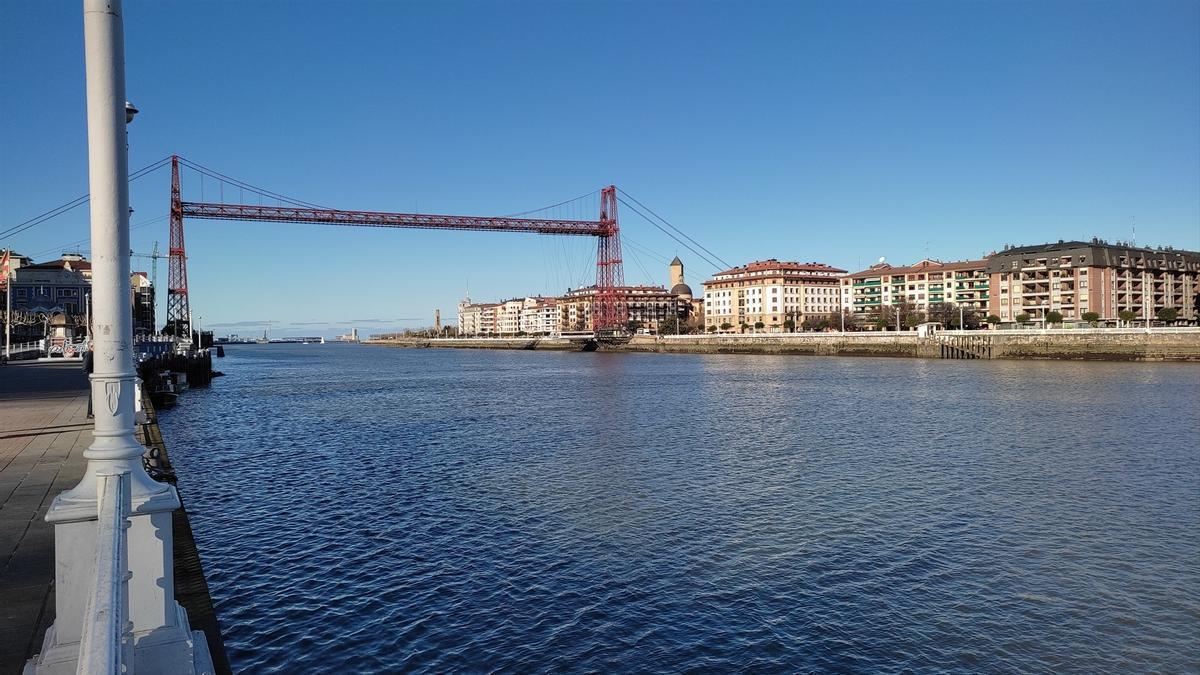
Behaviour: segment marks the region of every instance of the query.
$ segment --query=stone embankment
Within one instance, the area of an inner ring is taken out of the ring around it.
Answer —
[[[776,334],[724,336],[670,336],[633,341],[623,349],[643,351],[695,353],[742,353],[894,356],[963,359],[1043,359],[1133,361],[1200,361],[1200,328],[1156,328],[1152,329],[993,330],[985,331],[943,331],[929,337],[919,337],[916,332]]]
[[[943,331],[929,337],[921,337],[915,332],[842,332],[777,334],[638,336],[625,345],[600,347],[604,351],[721,354],[777,354],[849,356],[880,356],[963,359],[1043,359],[1133,361],[1200,361],[1200,328],[1182,328]],[[465,338],[461,339],[405,339],[368,342],[381,345],[428,348],[545,349],[582,351],[585,345],[577,341],[546,338]]]

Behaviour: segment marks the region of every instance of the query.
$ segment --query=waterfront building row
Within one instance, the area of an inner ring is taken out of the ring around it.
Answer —
[[[596,291],[594,285],[585,288],[573,289],[558,297],[536,296],[507,300],[496,303],[473,303],[468,296],[458,304],[458,335],[484,337],[547,336],[565,333],[590,331]],[[658,332],[669,317],[678,317],[684,320],[693,312],[691,298],[673,294],[665,288],[656,286],[626,286],[616,289],[633,327]]]
[[[977,325],[990,318],[1004,326],[1018,323],[1045,324],[1057,313],[1064,322],[1090,322],[1105,325],[1156,319],[1163,310],[1172,310],[1178,322],[1195,323],[1200,316],[1200,252],[1110,244],[1099,239],[1007,248],[980,259],[945,262],[928,258],[910,265],[894,266],[883,260],[854,274],[821,262],[789,262],[771,258],[720,271],[703,283],[703,296],[697,299],[683,280],[683,263],[677,258],[670,263],[670,289],[658,286],[632,286],[621,288],[631,323],[655,333],[672,316],[692,329],[723,333],[752,331],[783,332],[796,330],[814,318],[833,328],[851,324],[870,327],[885,321],[930,320]],[[533,297],[488,304],[459,303],[460,335],[541,335],[590,330],[593,287],[572,290],[560,297]]]
[[[970,312],[980,323],[990,316],[1005,326],[1018,323],[1045,324],[1053,312],[1066,321],[1115,325],[1123,322],[1153,320],[1164,310],[1171,310],[1180,322],[1195,323],[1200,317],[1200,252],[1140,247],[1091,240],[1006,248],[981,259],[945,262],[927,258],[911,265],[894,266],[884,261],[851,274],[821,263],[782,262],[771,259],[720,272],[704,283],[703,311],[707,331],[720,332],[795,330],[809,317],[829,317],[869,327],[872,318],[914,315],[931,318],[937,309],[943,313]]]
[[[86,326],[92,283],[92,263],[81,254],[67,253],[52,261],[36,263],[29,257],[13,253],[8,259],[14,320],[12,335],[14,342],[38,339],[45,335],[45,326],[56,316],[60,322],[82,328]],[[129,287],[133,309],[134,336],[155,334],[155,289],[147,273],[139,271],[131,274]],[[0,309],[6,300],[6,295],[0,292]]]
[[[592,315],[596,292],[595,286],[567,290],[562,296],[533,296],[494,303],[473,303],[468,296],[458,304],[458,335],[487,337],[532,336],[546,336],[574,332],[586,332],[592,330]],[[690,287],[685,283],[683,263],[677,256],[668,266],[671,288],[650,285],[624,286],[617,289],[620,303],[624,308],[632,328],[656,333],[673,325],[677,331],[679,324],[701,314]]]

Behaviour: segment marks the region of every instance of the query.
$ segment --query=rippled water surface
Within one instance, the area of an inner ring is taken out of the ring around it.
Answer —
[[[854,672],[951,671],[1198,672],[1200,661],[1200,367],[1189,365],[408,350],[345,345],[229,346],[213,388],[189,392],[162,420],[235,669],[247,672],[491,671]]]

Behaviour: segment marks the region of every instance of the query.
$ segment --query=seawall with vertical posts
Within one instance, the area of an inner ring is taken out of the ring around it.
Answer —
[[[915,332],[831,332],[782,334],[778,333],[662,336],[637,336],[626,344],[600,347],[604,351],[718,354],[776,354],[983,359],[1039,359],[1137,361],[1200,361],[1200,327],[1168,328],[941,331],[930,337],[921,337]],[[376,345],[429,348],[537,349],[583,350],[581,343],[547,338],[492,338],[412,339],[367,342]]]
[[[642,351],[697,353],[740,353],[898,356],[930,358],[1104,360],[1115,361],[1200,361],[1200,328],[1156,328],[1152,329],[1065,329],[1029,330],[942,331],[930,337],[920,337],[916,332],[773,334],[745,335],[666,336],[647,340],[636,339],[622,349]]]

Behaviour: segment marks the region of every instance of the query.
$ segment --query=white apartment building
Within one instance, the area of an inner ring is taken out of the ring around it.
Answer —
[[[918,311],[927,311],[931,305],[948,304],[982,312],[988,308],[990,280],[986,260],[961,261],[944,263],[929,258],[909,266],[895,267],[883,261],[863,271],[841,277],[841,306],[861,316],[886,306],[905,304]]]
[[[788,320],[799,326],[806,316],[823,316],[840,310],[841,302],[839,279],[846,271],[819,263],[780,262],[774,258],[720,272],[704,283],[704,313],[706,330],[722,332],[740,331],[743,325],[752,328],[759,322],[767,332],[782,332]]]
[[[559,333],[559,311],[557,299],[535,296],[525,298],[521,313],[521,331],[527,335],[543,336]]]

